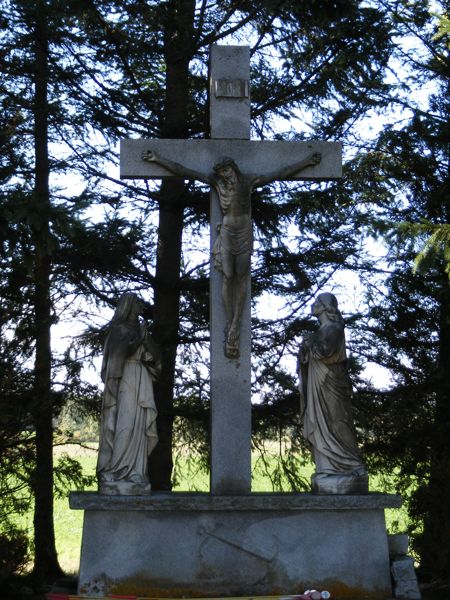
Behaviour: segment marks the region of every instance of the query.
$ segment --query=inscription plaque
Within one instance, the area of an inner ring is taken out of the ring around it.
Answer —
[[[214,79],[214,93],[217,98],[249,98],[249,84],[248,80],[240,79]]]

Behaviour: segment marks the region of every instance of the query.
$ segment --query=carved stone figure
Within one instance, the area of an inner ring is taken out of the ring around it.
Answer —
[[[100,493],[113,494],[145,494],[150,492],[148,473],[148,458],[158,441],[156,426],[157,413],[153,391],[153,382],[159,375],[161,366],[157,347],[139,321],[143,306],[142,301],[133,293],[124,293],[120,299],[110,324],[104,348],[103,361],[101,375],[104,386],[97,471]]]
[[[320,325],[318,330],[302,341],[299,356],[299,370],[301,405],[304,423],[304,434],[311,447],[316,468],[315,473],[312,477],[312,488],[315,493],[333,494],[368,493],[368,476],[359,452],[351,410],[351,382],[348,374],[344,326],[336,297],[329,292],[318,295],[312,306],[311,312],[319,321]]]
[[[176,175],[201,181],[208,184],[216,190],[219,198],[223,219],[219,227],[219,235],[213,249],[215,267],[223,273],[222,295],[227,319],[225,354],[228,358],[239,358],[239,345],[240,321],[246,297],[247,282],[253,245],[253,235],[251,215],[251,193],[253,188],[270,183],[278,179],[285,179],[307,167],[319,164],[322,156],[318,153],[314,153],[306,159],[265,175],[243,174],[233,159],[226,157],[219,160],[213,167],[213,173],[207,174],[190,169],[148,150],[142,154],[142,160],[157,163]]]

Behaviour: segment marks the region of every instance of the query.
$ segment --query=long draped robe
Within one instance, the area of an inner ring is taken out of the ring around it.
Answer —
[[[103,399],[97,474],[100,482],[115,481],[148,482],[148,457],[154,448],[158,440],[156,425],[157,412],[154,397],[152,376],[143,359],[148,353],[142,329],[125,323],[112,326],[105,344],[101,376],[105,385]]]
[[[321,326],[310,338],[308,351],[300,359],[301,386],[306,396],[306,404],[304,418],[304,435],[312,447],[317,474],[349,474],[362,475],[365,471],[358,448],[351,410],[351,383],[347,370],[344,327],[340,322],[332,322]]]

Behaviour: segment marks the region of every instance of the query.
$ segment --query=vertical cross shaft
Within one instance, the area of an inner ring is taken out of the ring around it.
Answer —
[[[214,262],[211,258],[210,270],[211,402],[211,493],[218,495],[245,494],[251,491],[251,331],[250,272],[248,276],[246,299],[241,318],[240,331],[240,355],[238,359],[229,359],[224,354],[226,318],[222,294],[223,275],[214,268]],[[210,138],[215,139],[228,139],[250,139],[250,104],[249,91],[250,63],[249,48],[240,46],[213,46],[211,50],[209,83],[210,87]],[[217,225],[223,220],[217,193],[211,189],[211,252],[218,234]]]

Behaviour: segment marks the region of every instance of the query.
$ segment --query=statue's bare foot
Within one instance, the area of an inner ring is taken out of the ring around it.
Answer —
[[[235,359],[239,357],[239,330],[238,326],[232,325],[229,329],[227,336],[226,342],[225,353],[228,358]]]
[[[236,324],[232,324],[230,328],[229,329],[227,337],[227,342],[230,344],[235,344],[239,342],[239,328]]]
[[[231,344],[227,341],[225,345],[225,355],[226,357],[231,359],[235,359],[239,358],[239,345],[235,343]]]

